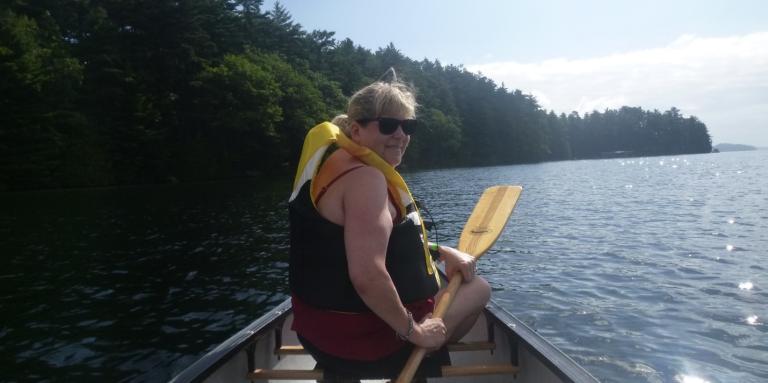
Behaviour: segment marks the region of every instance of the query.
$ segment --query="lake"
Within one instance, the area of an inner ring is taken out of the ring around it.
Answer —
[[[698,155],[557,162],[525,165],[412,172],[404,175],[417,198],[425,202],[438,226],[440,242],[453,245],[483,188],[497,184],[519,184],[525,189],[507,228],[492,250],[479,261],[479,273],[492,283],[493,298],[605,382],[758,382],[768,380],[768,268],[768,150]],[[0,310],[0,369],[3,381],[165,381],[287,296],[287,201],[290,179],[265,182],[256,180],[194,184],[0,194]]]

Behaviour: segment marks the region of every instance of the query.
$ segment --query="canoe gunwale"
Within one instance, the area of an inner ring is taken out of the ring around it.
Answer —
[[[491,299],[485,309],[492,314],[491,319],[498,321],[500,326],[515,335],[518,341],[522,342],[526,348],[559,377],[567,382],[586,383],[599,383],[599,381],[571,358],[547,340],[492,299]]]
[[[269,331],[273,329],[275,323],[283,323],[283,321],[292,311],[292,307],[290,297],[280,304],[232,336],[212,350],[203,356],[172,379],[169,383],[194,383],[201,382],[229,360]]]

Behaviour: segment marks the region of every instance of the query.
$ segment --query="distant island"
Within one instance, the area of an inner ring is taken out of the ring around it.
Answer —
[[[713,150],[715,149],[721,152],[730,151],[747,151],[756,150],[757,148],[753,146],[740,144],[722,143],[713,146]]]

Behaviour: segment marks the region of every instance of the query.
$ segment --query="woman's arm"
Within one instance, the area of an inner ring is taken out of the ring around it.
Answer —
[[[407,310],[402,303],[385,265],[388,240],[393,227],[388,198],[386,181],[383,175],[374,168],[364,168],[351,174],[346,181],[342,199],[343,205],[346,252],[350,278],[356,290],[368,307],[399,334],[407,335],[412,325],[412,332],[408,339],[415,344],[424,347],[438,347],[444,343],[446,331],[443,320],[427,318],[420,323],[412,323]]]

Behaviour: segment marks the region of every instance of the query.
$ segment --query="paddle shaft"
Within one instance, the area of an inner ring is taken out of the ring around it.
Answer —
[[[492,245],[497,239],[513,210],[522,189],[518,186],[496,186],[486,189],[474,209],[462,233],[459,243],[459,249],[477,258],[481,257]],[[443,318],[454,299],[457,292],[463,281],[463,273],[455,272],[450,278],[449,284],[438,302],[433,314],[433,318]],[[398,383],[410,383],[426,353],[425,349],[417,346],[413,351],[396,381]]]
[[[433,318],[443,318],[451,304],[459,288],[463,281],[463,276],[461,272],[456,272],[451,279],[448,286],[439,300],[433,313]],[[420,364],[426,353],[426,349],[422,347],[416,347],[410,356],[396,382],[399,383],[410,383],[414,376]]]

